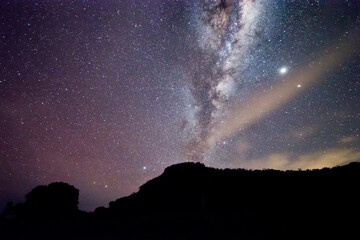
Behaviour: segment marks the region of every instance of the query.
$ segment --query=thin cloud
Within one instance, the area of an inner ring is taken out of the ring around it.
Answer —
[[[214,125],[207,139],[207,145],[211,146],[227,138],[232,136],[241,130],[250,126],[287,103],[298,95],[298,94],[324,79],[326,74],[333,70],[337,69],[340,65],[350,57],[355,49],[354,38],[350,38],[338,46],[333,46],[322,53],[316,64],[308,65],[303,67],[276,84],[273,88],[262,90],[255,94],[244,102],[237,105],[229,116],[225,118],[219,123]]]

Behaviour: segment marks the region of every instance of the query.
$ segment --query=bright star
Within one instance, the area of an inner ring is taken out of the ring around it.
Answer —
[[[300,88],[301,86],[301,84],[298,84],[297,87]]]
[[[285,67],[281,67],[279,70],[279,73],[282,75],[286,74],[288,72],[288,68],[284,66]]]

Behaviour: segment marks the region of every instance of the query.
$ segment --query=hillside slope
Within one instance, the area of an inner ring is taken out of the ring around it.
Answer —
[[[65,205],[61,206],[61,201],[56,201],[56,205],[48,203],[35,204],[34,199],[55,199],[44,197],[47,191],[40,191],[40,197],[33,193],[28,195],[32,196],[32,203],[25,202],[18,212],[13,211],[14,219],[3,218],[1,226],[5,227],[6,237],[17,239],[37,239],[41,236],[54,239],[224,239],[360,239],[358,228],[360,224],[360,163],[353,163],[345,166],[312,171],[238,170],[208,168],[199,163],[183,163],[167,167],[163,174],[141,186],[138,192],[110,203],[108,208],[99,207],[93,213],[75,212],[76,206],[76,189],[67,187],[72,194],[72,205]],[[67,215],[51,210],[51,206],[65,208],[69,206],[73,209]],[[55,212],[59,215],[52,216],[51,212]],[[65,196],[60,197],[64,199],[70,199]],[[52,197],[55,191],[51,190]],[[46,206],[45,211],[41,206]]]

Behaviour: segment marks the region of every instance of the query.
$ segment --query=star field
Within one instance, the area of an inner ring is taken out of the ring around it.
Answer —
[[[223,168],[247,168],[306,169],[330,167],[360,160],[360,59],[359,50],[360,4],[357,0],[349,1],[228,1],[1,1],[0,7],[0,112],[0,208],[4,207],[7,201],[21,201],[25,193],[37,185],[58,181],[68,182],[80,189],[80,208],[89,210],[136,191],[140,185],[162,173],[167,166],[184,161],[199,161],[208,166]]]

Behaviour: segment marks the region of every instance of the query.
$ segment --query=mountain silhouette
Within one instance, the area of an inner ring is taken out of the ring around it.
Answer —
[[[26,202],[13,206],[9,204],[2,215],[0,239],[360,239],[360,193],[359,189],[360,177],[360,163],[352,163],[345,166],[318,170],[294,171],[227,169],[209,168],[199,163],[183,163],[167,167],[163,174],[142,185],[137,193],[110,202],[108,207],[100,207],[90,214],[78,210],[78,189],[65,183],[54,183],[47,186],[39,186],[26,195]]]

